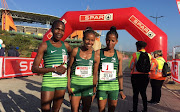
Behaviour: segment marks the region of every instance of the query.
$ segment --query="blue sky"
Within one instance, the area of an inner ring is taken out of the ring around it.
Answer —
[[[9,9],[23,11],[38,13],[52,15],[60,17],[63,16],[64,13],[68,11],[80,11],[85,10],[89,5],[89,10],[94,10],[109,9],[120,8],[135,7],[150,20],[151,20],[155,25],[156,21],[155,19],[150,17],[151,16],[165,16],[163,17],[158,19],[157,22],[157,26],[168,35],[168,52],[172,52],[172,47],[180,45],[180,15],[177,7],[176,0],[47,0],[6,0],[6,1],[8,5]],[[117,45],[116,46],[117,49],[125,51],[135,51],[135,44],[136,40],[127,32],[124,30],[118,30],[119,36],[119,41]],[[101,41],[104,45],[105,43],[105,38],[101,36]],[[107,34],[104,30],[103,35]]]

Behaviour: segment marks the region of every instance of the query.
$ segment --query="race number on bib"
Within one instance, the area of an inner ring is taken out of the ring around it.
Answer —
[[[67,77],[67,69],[66,72],[64,74],[53,72],[52,73],[52,77]],[[53,67],[56,67],[60,65],[58,65],[53,65]],[[66,65],[62,65],[67,68],[67,65],[65,64]]]
[[[110,71],[104,71],[100,70],[100,80],[107,81],[117,80],[116,79],[116,70]]]
[[[102,63],[102,71],[113,71],[114,69],[114,63]]]
[[[87,77],[90,77],[92,74],[92,66],[77,66],[75,70],[75,74],[81,77],[85,77],[83,78]]]
[[[109,63],[106,62],[102,63],[102,69],[100,71],[100,80],[109,81],[117,79],[116,78],[116,70],[114,70],[114,63]]]

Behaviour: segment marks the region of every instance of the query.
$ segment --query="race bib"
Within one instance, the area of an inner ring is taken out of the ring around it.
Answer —
[[[64,74],[53,72],[52,73],[52,77],[67,77],[67,69],[66,72]],[[58,65],[53,65],[53,67],[56,67],[60,65]],[[67,68],[67,65],[65,64],[66,65],[62,65]]]
[[[113,71],[114,69],[114,63],[108,63],[104,62],[106,63],[102,63],[102,71]]]
[[[104,71],[100,70],[100,80],[107,81],[117,80],[116,79],[116,70],[110,71]]]
[[[92,66],[76,66],[75,73],[77,75],[81,77],[85,77],[83,78],[88,77],[92,76]]]

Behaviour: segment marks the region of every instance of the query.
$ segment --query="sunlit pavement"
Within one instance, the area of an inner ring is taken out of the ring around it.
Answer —
[[[39,112],[40,110],[40,94],[42,77],[40,76],[30,76],[28,77],[15,78],[7,79],[1,79],[0,81],[0,85],[1,89],[0,90],[0,111],[3,112]],[[156,105],[148,104],[148,111],[151,112],[179,112],[180,110],[180,100],[179,95],[180,87],[177,83],[173,85],[167,85],[169,86],[173,86],[171,88],[163,87],[162,90],[162,95],[161,100],[159,105]],[[124,93],[125,93],[127,97],[125,100],[121,100],[119,96],[118,104],[116,110],[116,112],[128,112],[129,109],[132,109],[132,89],[130,81],[130,74],[128,73],[124,73]],[[66,92],[65,99],[61,108],[60,112],[70,112],[70,104],[68,95]],[[95,99],[91,107],[91,112],[97,112],[98,110],[97,103],[96,99]],[[149,83],[147,90],[148,101],[151,97],[151,88]],[[142,110],[142,103],[141,98],[139,95],[139,99],[138,110]],[[174,86],[178,86],[179,87],[173,87],[177,90],[172,90],[170,89]],[[107,111],[107,106],[106,109]]]

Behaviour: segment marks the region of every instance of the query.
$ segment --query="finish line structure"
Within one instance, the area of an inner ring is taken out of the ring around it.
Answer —
[[[136,40],[141,41],[145,41],[147,44],[146,51],[148,52],[152,52],[156,50],[162,50],[163,52],[163,56],[167,61],[167,35],[159,28],[146,17],[137,9],[135,7],[132,7],[128,8],[113,9],[101,10],[81,11],[70,11],[65,13],[60,19],[60,20],[64,22],[65,26],[65,33],[62,39],[63,42],[73,31],[78,30],[83,30],[87,27],[91,27],[95,30],[109,30],[111,26],[115,26],[118,30],[125,30],[131,34]],[[43,42],[49,40],[52,36],[51,29],[49,29],[46,33],[43,38]]]

